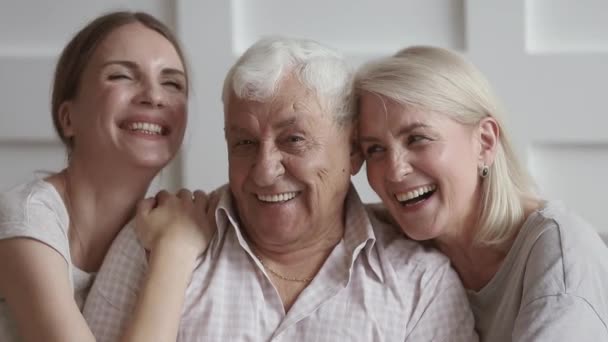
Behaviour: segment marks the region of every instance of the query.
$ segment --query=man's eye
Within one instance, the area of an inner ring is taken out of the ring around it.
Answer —
[[[254,141],[247,139],[241,139],[243,140],[238,140],[235,144],[235,146],[242,146],[253,145],[254,143]]]
[[[287,139],[288,142],[293,143],[298,143],[304,141],[304,138],[300,136],[289,136]]]

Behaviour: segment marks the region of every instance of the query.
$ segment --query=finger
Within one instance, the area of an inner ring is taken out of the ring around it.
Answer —
[[[157,201],[157,205],[162,205],[167,202],[171,195],[167,190],[162,190],[158,192],[155,197]]]
[[[214,232],[217,228],[216,223],[216,218],[215,214],[218,206],[219,205],[220,195],[221,191],[217,190],[213,192],[209,196],[208,200],[206,216],[209,223],[211,224],[211,228],[212,228]]]
[[[136,215],[141,217],[142,216],[147,216],[150,212],[156,205],[157,200],[153,197],[152,197],[140,200],[137,204],[136,211]]]
[[[193,200],[194,199],[191,191],[187,189],[183,188],[177,192],[177,196],[180,200],[188,202],[192,202]]]
[[[200,210],[204,212],[207,210],[208,202],[208,197],[204,192],[200,190],[196,190],[193,195],[194,202],[197,209],[198,210]]]
[[[215,212],[216,209],[219,204],[221,191],[219,189],[217,190],[212,192],[208,197],[208,211]]]

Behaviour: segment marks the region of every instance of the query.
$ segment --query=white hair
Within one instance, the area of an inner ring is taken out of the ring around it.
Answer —
[[[496,120],[500,131],[497,152],[488,177],[482,180],[481,212],[476,237],[477,242],[483,244],[499,244],[511,238],[517,231],[524,218],[524,207],[526,199],[535,198],[535,187],[529,174],[519,161],[513,149],[505,127],[501,120],[501,111],[488,83],[480,71],[456,52],[434,47],[415,46],[399,51],[396,55],[368,63],[358,71],[355,81],[355,91],[358,96],[365,92],[380,95],[404,105],[420,109],[442,113],[463,124],[470,125],[478,124],[484,117],[491,117]]]
[[[340,53],[315,41],[310,40],[279,37],[263,38],[251,46],[238,60],[228,73],[224,82],[222,97],[225,106],[232,95],[238,98],[263,102],[275,97],[281,81],[288,76],[294,75],[303,86],[315,93],[320,104],[333,115],[337,121],[342,122],[353,120],[355,114],[352,84],[353,80],[353,71]]]

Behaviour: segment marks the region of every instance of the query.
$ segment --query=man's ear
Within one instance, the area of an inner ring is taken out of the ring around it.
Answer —
[[[70,101],[64,101],[60,106],[58,110],[58,119],[61,129],[62,136],[65,138],[72,138],[74,135],[74,131],[72,119],[72,105]]]
[[[351,133],[350,142],[350,153],[351,171],[351,175],[356,175],[360,170],[363,164],[364,160],[363,154],[359,144],[358,137],[358,125],[355,123]]]
[[[492,117],[489,116],[482,119],[479,123],[478,128],[480,148],[479,153],[479,161],[480,165],[493,165],[498,147],[500,135],[500,129],[496,120]]]

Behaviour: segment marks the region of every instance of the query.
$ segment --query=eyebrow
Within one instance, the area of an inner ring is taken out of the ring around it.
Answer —
[[[297,121],[297,117],[295,116],[288,118],[279,122],[274,125],[274,128],[283,129],[283,128],[295,125]]]
[[[111,60],[102,64],[102,68],[104,68],[110,65],[115,65],[115,64],[123,66],[130,69],[134,70],[138,69],[138,65],[135,63],[131,61],[125,60]],[[166,75],[177,75],[181,76],[185,78],[185,74],[182,70],[174,68],[164,68],[161,70],[161,74]]]
[[[250,132],[246,129],[237,125],[233,124],[231,124],[228,130],[229,132],[240,133],[246,134]]]
[[[429,128],[430,126],[426,124],[417,122],[404,127],[398,132],[397,136],[401,136],[406,135],[417,129],[422,128]],[[361,141],[359,142],[377,142],[378,140],[377,138],[373,137],[364,136],[360,136],[359,140]]]

